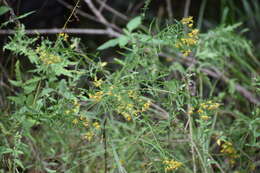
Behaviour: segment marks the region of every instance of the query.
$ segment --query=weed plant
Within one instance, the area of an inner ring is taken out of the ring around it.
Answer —
[[[259,171],[259,141],[260,113],[258,98],[251,98],[240,90],[252,91],[254,95],[259,93],[259,77],[258,73],[259,61],[254,55],[251,43],[242,37],[236,30],[239,25],[222,26],[201,35],[194,25],[192,17],[188,17],[167,26],[160,31],[138,29],[143,17],[136,17],[128,23],[122,35],[105,43],[99,47],[98,51],[117,46],[120,55],[109,62],[102,61],[99,53],[93,54],[84,51],[79,38],[73,38],[63,33],[57,36],[57,41],[52,41],[38,36],[31,38],[26,35],[23,27],[18,28],[16,33],[4,47],[6,51],[11,51],[13,55],[28,59],[32,65],[30,69],[23,67],[18,60],[15,65],[16,78],[9,80],[17,94],[8,97],[9,106],[2,109],[0,127],[0,160],[0,172],[64,172],[69,173],[92,172],[144,173],[171,172],[196,173],[235,172],[246,173]]]

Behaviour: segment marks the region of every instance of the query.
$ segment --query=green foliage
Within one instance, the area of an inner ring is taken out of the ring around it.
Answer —
[[[6,13],[10,10],[10,8],[5,6],[0,6],[0,16]]]
[[[59,172],[195,172],[225,172],[254,170],[254,166],[257,162],[255,154],[259,149],[259,109],[256,104],[251,103],[237,91],[237,82],[255,91],[258,85],[257,66],[260,62],[253,56],[252,45],[234,31],[239,25],[221,27],[203,34],[198,34],[198,30],[192,28],[193,22],[192,18],[187,18],[167,26],[158,33],[136,30],[142,21],[140,16],[130,21],[127,25],[123,35],[105,43],[98,48],[100,50],[119,45],[121,49],[121,55],[108,63],[103,61],[99,55],[88,54],[74,47],[75,39],[66,40],[64,34],[60,34],[55,42],[45,39],[26,37],[23,27],[17,29],[16,33],[4,47],[4,49],[29,60],[31,64],[31,69],[24,70],[19,60],[15,65],[15,78],[9,81],[17,91],[17,95],[9,96],[10,110],[4,110],[0,125],[1,137],[0,157],[2,161],[0,169],[11,172],[34,171]],[[218,69],[231,79],[219,81],[220,76],[213,78],[208,77],[206,72],[213,69]],[[255,84],[250,86],[249,73],[256,75]],[[241,108],[236,102],[244,103],[250,106]],[[233,86],[232,90],[228,87],[223,86],[223,81]],[[247,56],[252,57],[255,63],[251,63]]]

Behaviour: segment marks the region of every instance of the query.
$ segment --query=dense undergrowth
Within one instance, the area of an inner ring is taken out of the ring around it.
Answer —
[[[252,44],[238,33],[240,24],[229,26],[222,26],[201,35],[194,27],[192,16],[167,26],[159,32],[137,29],[142,21],[142,17],[136,17],[127,24],[124,34],[117,38],[109,41],[99,47],[98,51],[112,47],[117,46],[120,55],[105,63],[99,55],[87,52],[81,44],[79,38],[73,38],[63,33],[58,36],[56,41],[52,41],[38,37],[31,38],[26,35],[22,26],[18,27],[16,34],[10,38],[10,42],[4,46],[4,51],[10,51],[15,56],[28,59],[31,65],[30,69],[23,67],[18,60],[15,64],[15,78],[9,80],[15,93],[7,98],[8,106],[1,110],[0,123],[0,172],[87,172],[115,172],[124,173],[145,172],[149,173],[166,172],[202,172],[206,173],[219,172],[237,172],[244,173],[260,171],[259,136],[260,119],[259,98],[259,58],[255,57]]]

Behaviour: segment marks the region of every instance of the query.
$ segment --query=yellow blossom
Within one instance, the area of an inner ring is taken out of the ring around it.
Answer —
[[[103,67],[107,65],[107,62],[102,62],[101,65],[101,67]]]
[[[82,123],[84,127],[88,127],[89,126],[89,122],[86,120]]]
[[[220,152],[223,154],[224,154],[228,157],[229,161],[230,166],[231,165],[234,165],[236,161],[234,160],[239,157],[239,156],[232,143],[227,141],[224,141],[220,139],[219,140],[218,138],[217,143],[221,148]]]
[[[173,160],[167,160],[163,161],[163,162],[165,166],[165,171],[169,171],[176,170],[182,166],[183,164],[180,162]]]
[[[206,121],[210,119],[210,117],[206,115],[201,115],[200,118],[201,119]]]
[[[193,23],[191,23],[187,25],[189,26],[187,27],[190,27],[190,29],[193,25]]]
[[[199,109],[197,112],[200,114],[204,112],[202,109]]]
[[[100,87],[102,85],[103,81],[102,79],[97,80],[96,76],[93,83],[95,87]]]
[[[197,40],[193,38],[181,38],[181,42],[186,45],[191,46],[196,44],[197,42]]]
[[[175,44],[176,49],[177,48],[181,48],[183,46],[182,43],[179,42]]]
[[[100,92],[96,92],[94,95],[90,94],[89,93],[89,98],[92,99],[93,99],[97,102],[98,102],[102,99],[104,92],[102,91],[98,91]]]
[[[83,138],[89,141],[91,141],[94,135],[93,132],[87,132],[85,133]]]
[[[149,109],[150,105],[151,105],[151,101],[150,100],[145,103],[144,104],[142,107],[141,111],[143,112]]]
[[[211,105],[209,105],[208,110],[212,110],[216,109],[221,105],[219,103],[215,103]]]
[[[76,125],[77,123],[78,125],[78,119],[75,119],[71,122]]]
[[[87,117],[85,117],[81,115],[79,119],[82,121],[87,119],[85,118]]]
[[[201,103],[200,106],[201,108],[205,109],[209,106],[207,104],[203,103]]]
[[[100,128],[100,124],[98,122],[94,122],[93,125],[96,129],[99,129]]]
[[[189,34],[188,32],[188,36],[191,37],[197,37],[199,30],[197,29],[193,29]]]
[[[194,23],[193,22],[193,17],[191,16],[184,18],[181,20],[181,23],[185,25],[190,24]],[[191,26],[192,26],[192,25],[191,24]]]
[[[61,58],[58,56],[54,54],[47,52],[49,51],[44,50],[39,47],[36,48],[36,53],[40,54],[39,55],[39,59],[43,62],[43,64],[47,65],[54,64],[61,62]]]
[[[187,57],[187,55],[188,57],[191,52],[191,50],[186,50],[182,52],[183,54],[183,56]]]
[[[67,41],[69,36],[68,35],[67,33],[59,33],[59,37],[63,38],[65,42],[66,41]]]
[[[65,114],[69,114],[70,112],[70,110],[66,110],[65,113]]]
[[[129,121],[132,119],[132,118],[129,113],[123,112],[121,112],[121,113],[126,120]]]

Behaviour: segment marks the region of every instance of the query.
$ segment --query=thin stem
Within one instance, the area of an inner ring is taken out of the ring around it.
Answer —
[[[207,1],[208,0],[203,0],[200,7],[199,15],[197,25],[197,27],[200,31],[202,23],[204,14]]]
[[[107,167],[107,143],[106,128],[106,120],[107,122],[106,117],[104,121],[103,134],[104,148],[104,173],[107,173],[108,168]]]
[[[184,18],[187,17],[188,17],[189,13],[190,6],[191,2],[191,0],[186,0],[184,12]]]

